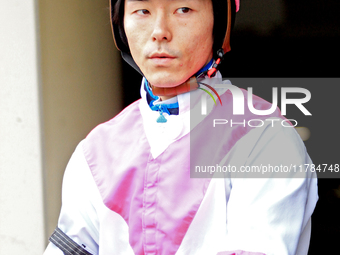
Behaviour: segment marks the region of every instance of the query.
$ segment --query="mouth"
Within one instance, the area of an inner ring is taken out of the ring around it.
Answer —
[[[154,53],[150,55],[149,58],[156,66],[166,66],[170,64],[175,58],[176,60],[176,56],[171,55],[166,53]]]
[[[175,56],[165,53],[156,53],[158,52],[151,54],[149,58],[153,59],[156,58],[164,59],[167,58],[172,59],[176,58]]]

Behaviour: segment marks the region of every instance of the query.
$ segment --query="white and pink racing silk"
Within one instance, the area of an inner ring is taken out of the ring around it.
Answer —
[[[288,173],[285,178],[256,178],[244,172],[232,175],[226,174],[224,178],[214,178],[204,175],[205,178],[192,178],[190,171],[208,163],[234,166],[238,168],[265,165],[279,166],[312,164],[304,145],[294,128],[278,125],[266,120],[275,118],[284,121],[278,110],[267,116],[255,116],[266,124],[260,128],[247,125],[221,126],[212,129],[214,119],[233,119],[236,124],[256,117],[247,110],[243,116],[235,116],[232,112],[232,94],[228,90],[221,95],[222,105],[208,107],[207,114],[190,121],[190,113],[201,110],[199,99],[204,91],[199,90],[177,96],[179,115],[165,115],[167,123],[156,123],[159,112],[151,110],[146,100],[146,92],[141,88],[142,98],[125,109],[113,119],[96,127],[77,147],[66,169],[63,184],[62,207],[58,224],[58,228],[81,247],[91,254],[140,255],[211,255],[296,255],[305,255],[308,251],[311,227],[311,216],[317,201],[317,180],[314,173]],[[270,104],[254,95],[253,102],[257,109],[269,109]],[[59,248],[51,243],[45,251],[45,255],[64,254]],[[203,81],[212,86],[223,82],[219,73],[216,78]],[[246,103],[248,97],[244,94]]]

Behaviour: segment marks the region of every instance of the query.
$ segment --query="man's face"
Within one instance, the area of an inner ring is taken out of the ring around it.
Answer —
[[[212,0],[125,0],[124,27],[132,57],[150,83],[155,86],[162,87],[173,87],[183,83],[210,61],[213,55],[212,51],[213,43],[213,11]]]

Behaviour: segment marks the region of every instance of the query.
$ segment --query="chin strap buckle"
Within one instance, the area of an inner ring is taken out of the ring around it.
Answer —
[[[207,71],[207,74],[209,78],[211,78],[215,76],[219,66],[221,63],[223,59],[224,53],[223,49],[219,49],[217,53],[218,57],[218,58],[213,65],[212,68]]]

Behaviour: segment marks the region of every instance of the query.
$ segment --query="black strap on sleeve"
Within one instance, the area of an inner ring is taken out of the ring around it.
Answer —
[[[68,236],[61,230],[57,227],[49,239],[50,243],[51,242],[61,250],[62,250],[65,255],[93,255],[87,251],[81,246],[79,245]]]

